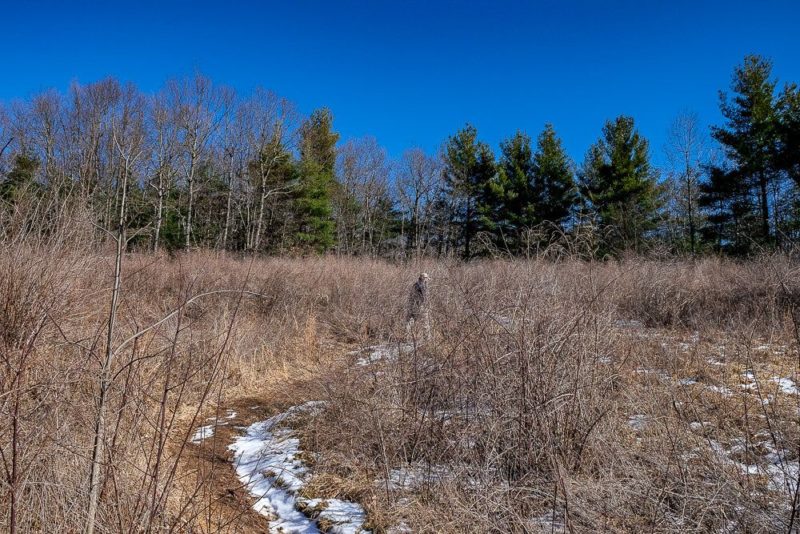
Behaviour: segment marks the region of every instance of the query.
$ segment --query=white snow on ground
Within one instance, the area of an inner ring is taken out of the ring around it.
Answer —
[[[191,439],[191,443],[198,444],[208,438],[213,437],[215,429],[213,425],[201,426],[203,427],[198,428]]]
[[[621,328],[634,329],[640,329],[644,328],[644,324],[641,321],[635,320],[617,319],[614,323],[617,327]]]
[[[216,417],[210,417],[205,420],[208,422],[214,422],[211,424],[203,426],[197,429],[191,439],[191,443],[198,444],[211,437],[214,435],[216,425],[220,425],[222,426],[227,425],[227,421],[221,421]],[[237,413],[234,411],[229,410],[225,418],[226,420],[230,420],[236,417]]]
[[[389,478],[388,485],[390,490],[398,490],[402,489],[407,490],[418,488],[433,483],[440,482],[453,476],[452,470],[442,466],[419,464],[415,464],[393,469],[389,473]]]
[[[488,314],[489,318],[495,322],[499,325],[507,329],[511,329],[514,325],[514,321],[509,317],[504,315],[492,314]]]
[[[366,513],[360,505],[347,501],[336,499],[309,499],[299,498],[300,503],[312,509],[319,510],[318,515],[318,519],[325,519],[334,525],[325,532],[332,534],[357,534],[364,531],[362,526],[366,520]]]
[[[356,351],[356,354],[367,352],[366,356],[363,356],[356,361],[356,365],[363,367],[383,360],[392,361],[396,360],[401,353],[407,353],[413,351],[414,345],[407,343],[394,343],[390,344],[384,344],[368,347],[362,350]]]
[[[705,389],[718,393],[723,396],[728,397],[732,395],[732,391],[725,386],[708,385]]]
[[[628,421],[629,425],[632,429],[636,431],[640,431],[644,429],[648,422],[648,416],[640,414],[637,414],[629,416]]]
[[[563,513],[559,510],[552,510],[544,513],[537,517],[531,519],[531,525],[539,528],[543,532],[566,532],[566,527]]]
[[[227,420],[231,420],[237,416],[237,412],[229,409],[227,413],[224,417],[224,421],[217,416],[212,416],[207,418],[207,421],[214,421],[218,423],[216,424],[223,425],[227,425]]]
[[[671,379],[670,374],[663,370],[658,370],[642,368],[641,367],[634,370],[635,373],[639,374],[650,375],[654,375],[660,380],[664,381],[668,381]]]
[[[781,392],[789,394],[796,394],[800,393],[797,386],[793,380],[786,378],[777,377],[773,377],[772,381],[778,384]]]
[[[764,441],[758,444],[769,452],[762,457],[763,463],[756,464],[745,464],[732,459],[731,455],[743,448],[741,444],[734,444],[728,451],[717,441],[709,440],[709,444],[721,460],[738,468],[745,475],[756,475],[765,474],[769,479],[769,488],[774,491],[792,494],[796,491],[797,485],[800,478],[800,461],[796,460],[792,461],[787,458],[787,452],[775,450],[770,441]]]
[[[409,525],[405,521],[401,521],[399,524],[392,526],[387,529],[387,534],[413,534],[413,531]]]
[[[334,523],[334,527],[329,531],[338,534],[354,534],[362,531],[366,515],[362,508],[357,504],[335,499],[320,500],[299,498],[298,494],[309,476],[308,470],[300,458],[299,441],[284,424],[293,416],[318,410],[325,404],[320,401],[311,401],[291,408],[285,412],[249,426],[244,435],[237,438],[228,448],[234,452],[233,463],[238,477],[248,490],[257,500],[253,507],[257,512],[270,518],[270,532],[285,534],[291,533],[304,534],[318,533],[317,520],[310,518],[298,510],[298,504],[316,509],[323,509],[319,515]]]

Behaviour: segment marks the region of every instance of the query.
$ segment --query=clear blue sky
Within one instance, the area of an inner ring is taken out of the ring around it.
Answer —
[[[88,82],[112,75],[152,92],[168,78],[201,72],[244,93],[261,84],[291,99],[306,113],[319,106],[331,107],[343,138],[373,134],[395,157],[414,144],[431,151],[466,122],[474,123],[483,139],[494,145],[520,128],[535,136],[546,121],[553,122],[573,159],[582,160],[588,145],[596,139],[604,120],[623,113],[633,115],[659,163],[666,129],[680,109],[694,109],[706,123],[719,121],[717,91],[728,86],[732,69],[749,52],[772,57],[778,78],[800,82],[800,1],[536,1],[328,1],[238,2],[231,0],[173,2],[167,1],[3,2],[0,6],[0,44],[2,68],[0,100],[24,98],[49,87],[65,90],[71,81]]]

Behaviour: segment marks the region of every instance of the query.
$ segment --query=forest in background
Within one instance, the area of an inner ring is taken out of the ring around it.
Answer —
[[[271,254],[335,253],[339,255],[472,257],[530,256],[565,237],[593,235],[596,254],[657,251],[679,254],[722,253],[740,255],[790,247],[800,233],[800,88],[774,79],[770,59],[749,55],[734,71],[729,92],[719,92],[723,123],[706,131],[692,112],[680,114],[670,127],[663,169],[652,164],[650,144],[638,131],[633,117],[623,115],[607,121],[580,165],[569,159],[552,124],[533,137],[520,130],[503,141],[497,154],[470,124],[451,135],[435,155],[413,147],[394,162],[373,137],[340,141],[330,109],[319,109],[304,117],[289,100],[261,88],[244,98],[200,75],[168,82],[154,95],[111,78],[87,85],[73,84],[67,94],[51,91],[0,108],[0,201],[4,231],[31,223],[34,212],[39,230],[47,233],[49,213],[82,209],[94,223],[99,239],[123,230],[129,250],[174,250],[198,248]]]

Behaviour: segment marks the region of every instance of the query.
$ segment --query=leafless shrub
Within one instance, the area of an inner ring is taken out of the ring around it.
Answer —
[[[125,262],[108,402],[109,421],[97,526],[103,532],[151,530],[247,531],[243,510],[224,517],[218,490],[242,493],[231,481],[225,446],[201,450],[190,440],[195,429],[225,406],[255,398],[279,407],[309,399],[327,400],[329,408],[300,428],[316,474],[311,488],[325,496],[345,496],[366,504],[375,530],[404,521],[413,531],[492,532],[611,530],[632,531],[787,530],[797,506],[791,471],[800,437],[796,417],[797,397],[780,392],[773,377],[797,378],[797,346],[791,320],[798,275],[792,259],[780,256],[739,263],[716,259],[668,262],[637,258],[600,262],[587,261],[588,243],[565,243],[542,259],[452,263],[433,261],[405,264],[328,257],[302,260],[240,258],[201,250],[174,256],[128,253]],[[0,254],[0,342],[3,370],[0,382],[1,529],[78,531],[83,528],[96,395],[114,260],[109,251],[91,246],[92,226],[65,204],[62,215],[74,222],[40,233],[26,233],[22,207],[4,233]],[[407,289],[422,270],[431,274],[431,340],[408,337],[405,324]],[[769,448],[782,452],[788,485],[771,485],[765,472],[747,474],[740,466],[757,466]],[[352,351],[385,342],[384,356],[361,366]]]

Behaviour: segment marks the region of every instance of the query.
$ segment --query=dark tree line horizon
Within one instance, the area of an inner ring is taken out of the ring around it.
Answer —
[[[5,222],[34,205],[80,205],[89,212],[100,236],[116,227],[121,190],[127,190],[124,221],[131,248],[156,251],[201,248],[269,254],[334,253],[352,255],[391,256],[426,255],[472,257],[492,255],[529,256],[557,239],[578,235],[598,236],[600,253],[643,252],[656,248],[677,254],[724,253],[739,255],[790,247],[800,235],[800,90],[794,82],[779,87],[768,58],[749,56],[734,71],[729,93],[720,91],[720,107],[725,123],[704,131],[694,113],[681,113],[670,127],[665,152],[667,165],[659,170],[652,164],[650,144],[638,131],[633,117],[622,115],[606,121],[581,164],[575,164],[566,153],[554,126],[548,123],[533,137],[521,130],[502,141],[496,154],[469,123],[449,137],[436,155],[412,147],[394,162],[373,137],[340,141],[331,111],[322,107],[304,118],[290,101],[262,88],[244,98],[202,76],[170,82],[151,96],[111,78],[87,85],[74,84],[66,95],[52,91],[0,108],[0,212]]]

